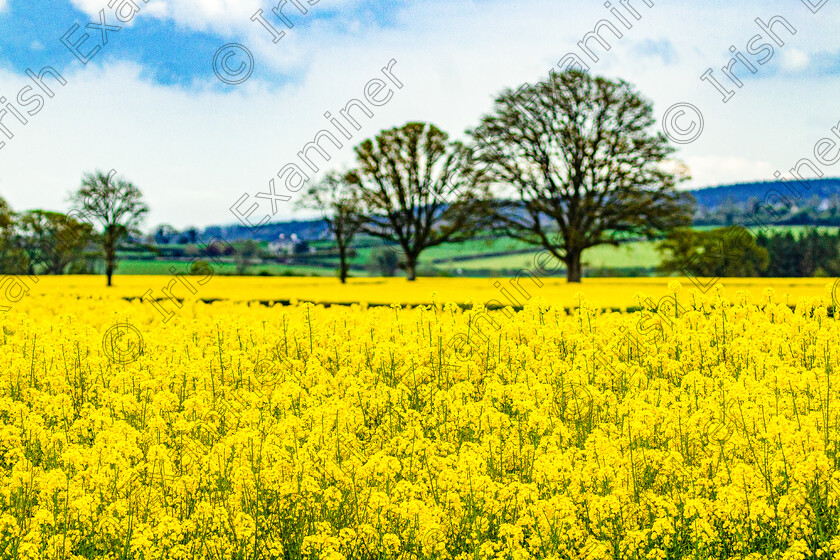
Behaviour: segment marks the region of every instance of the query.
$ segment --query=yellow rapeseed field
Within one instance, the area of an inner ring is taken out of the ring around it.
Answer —
[[[114,276],[114,286],[105,292],[101,276],[40,276],[38,283],[22,276],[20,292],[52,296],[62,294],[87,298],[120,297],[166,299],[165,288],[175,299],[248,301],[288,301],[297,300],[318,303],[351,303],[418,305],[439,302],[477,303],[522,306],[532,298],[541,297],[551,304],[567,307],[577,306],[577,292],[582,293],[593,305],[623,309],[635,305],[635,296],[640,292],[656,299],[667,294],[668,278],[587,278],[580,284],[569,284],[563,279],[543,277],[525,272],[517,279],[467,278],[419,278],[411,284],[403,278],[351,278],[344,286],[333,277],[238,277],[202,275],[181,277],[183,282],[167,276]],[[714,285],[722,284],[730,297],[739,291],[750,292],[754,298],[760,298],[766,288],[773,288],[788,304],[795,305],[801,298],[822,296],[825,292],[825,285],[834,279],[820,278],[727,278],[719,281],[706,278],[689,280],[679,279],[685,290],[696,289],[705,293]],[[175,310],[171,303],[164,303],[165,312]],[[8,305],[0,292],[0,305]],[[840,299],[840,289],[835,295]]]
[[[116,278],[117,287],[106,291],[101,278],[41,278],[3,314],[0,344],[0,557],[35,559],[356,559],[736,559],[827,559],[840,557],[840,318],[834,314],[831,281],[725,282],[704,293],[664,280],[637,281],[591,280],[578,287],[553,282],[532,291],[523,311],[483,309],[495,288],[492,280],[355,281],[341,288],[335,280],[215,278],[185,302],[165,301],[168,316],[138,296],[166,285],[168,278]],[[356,301],[425,304],[381,306],[264,305],[239,300],[302,299],[351,302]],[[644,308],[637,312],[614,312],[601,306]],[[471,300],[477,304],[467,311],[454,304]],[[229,298],[209,304],[195,299]]]

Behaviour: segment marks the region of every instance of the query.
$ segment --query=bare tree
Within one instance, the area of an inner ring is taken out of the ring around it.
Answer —
[[[621,239],[631,236],[657,237],[671,228],[690,223],[691,198],[676,191],[675,185],[688,174],[668,170],[668,157],[673,151],[664,135],[650,131],[655,122],[652,105],[624,81],[616,82],[577,71],[568,71],[560,74],[552,73],[548,81],[505,91],[497,98],[493,111],[482,118],[478,127],[470,132],[475,141],[476,158],[484,165],[483,171],[499,190],[501,201],[495,209],[497,226],[507,235],[543,247],[566,265],[568,282],[580,282],[582,273],[581,256],[584,250],[602,244],[618,245]]]
[[[339,254],[339,276],[341,283],[345,283],[349,270],[348,251],[354,237],[360,230],[364,220],[360,213],[360,206],[358,194],[352,185],[352,175],[349,181],[348,174],[330,173],[321,181],[312,185],[298,204],[299,207],[319,210],[335,238]]]
[[[459,142],[449,142],[448,135],[430,123],[413,122],[403,126],[383,131],[373,140],[365,140],[356,149],[358,168],[348,175],[348,181],[355,185],[366,217],[361,231],[397,245],[404,255],[407,280],[415,281],[418,256],[427,248],[471,238],[488,223],[487,216],[488,201],[486,189],[472,172],[472,162],[469,149]]]
[[[117,173],[113,170],[107,175],[100,171],[85,175],[78,191],[70,197],[76,208],[84,215],[99,223],[102,228],[102,239],[106,269],[107,286],[112,286],[112,277],[117,265],[117,246],[121,240],[133,234],[139,233],[138,228],[149,208],[142,200],[142,194],[138,187],[128,181],[113,177]]]

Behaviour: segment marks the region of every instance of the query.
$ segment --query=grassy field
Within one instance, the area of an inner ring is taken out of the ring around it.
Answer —
[[[542,249],[511,238],[489,237],[429,248],[421,254],[419,264],[429,274],[436,272],[463,276],[496,276],[509,275],[534,266],[534,258]],[[618,276],[631,275],[654,275],[663,258],[655,241],[629,241],[617,247],[600,245],[584,252],[583,261],[589,273]],[[266,263],[250,267],[248,274],[336,276],[338,257],[320,257],[316,255],[305,254],[296,256],[297,264]],[[133,260],[128,256],[121,263],[117,273],[128,275],[144,275],[170,274],[169,267],[174,266],[180,271],[185,265],[183,261],[163,260]],[[384,247],[380,240],[359,235],[354,245],[355,254],[350,257],[351,275],[364,278],[370,274],[366,267],[375,248]],[[770,226],[767,230],[774,234],[790,232],[798,236],[811,228],[804,226]],[[334,247],[331,241],[317,241],[310,245],[323,251]],[[235,274],[235,266],[230,262],[219,267],[219,274]],[[817,227],[820,232],[837,232],[837,227]],[[717,226],[698,226],[697,230],[707,230]]]
[[[506,238],[490,238],[471,240],[460,243],[432,247],[421,254],[419,264],[450,272],[460,269],[465,274],[478,270],[488,270],[502,273],[533,267],[534,256],[542,250],[518,240]],[[648,268],[652,269],[658,265],[661,259],[655,249],[655,242],[627,242],[619,247],[608,246],[592,248],[585,255],[585,264],[594,267],[625,268]],[[374,247],[365,246],[355,248],[356,255],[350,259],[353,273],[363,272]],[[323,262],[337,266],[338,258],[323,259]]]
[[[181,260],[135,260],[125,259],[120,261],[116,274],[121,275],[171,275],[173,267],[178,274],[188,271],[188,262]],[[272,275],[297,274],[295,275],[333,276],[336,272],[330,268],[301,265],[287,265],[274,263],[249,265],[248,275],[258,275],[264,272]],[[218,274],[229,275],[236,275],[236,266],[232,263],[226,263],[218,264],[214,263],[214,268]]]
[[[605,268],[653,268],[659,265],[661,261],[660,254],[655,250],[656,243],[643,241],[624,244],[618,247],[608,246],[593,247],[584,253],[583,264],[590,267]],[[478,257],[463,261],[451,261],[437,264],[442,268],[453,270],[461,269],[467,271],[479,269],[510,270],[534,269],[535,256],[543,251],[536,250],[526,254],[515,254],[482,258]]]

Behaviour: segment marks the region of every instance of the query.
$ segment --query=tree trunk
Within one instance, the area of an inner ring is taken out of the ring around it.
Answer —
[[[112,276],[115,268],[116,254],[115,248],[116,242],[113,236],[106,234],[105,244],[106,274],[108,287],[112,287]]]
[[[416,269],[417,259],[413,257],[406,256],[406,262],[405,264],[407,281],[416,281]]]
[[[565,260],[565,263],[567,267],[567,283],[580,283],[582,274],[581,263],[581,250],[575,250],[573,251],[567,251],[567,256]]]
[[[341,283],[345,285],[348,274],[349,267],[347,262],[346,247],[339,243],[339,249],[340,269],[339,274]]]

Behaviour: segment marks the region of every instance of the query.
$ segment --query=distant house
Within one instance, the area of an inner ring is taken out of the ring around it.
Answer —
[[[281,233],[276,240],[269,243],[268,246],[269,251],[279,256],[292,254],[295,241],[296,243],[297,238],[296,234],[293,234],[289,237]]]
[[[288,256],[311,252],[309,244],[305,241],[300,240],[297,235],[293,233],[288,237],[284,234],[280,234],[277,240],[269,243],[268,246],[269,251],[278,256]]]

